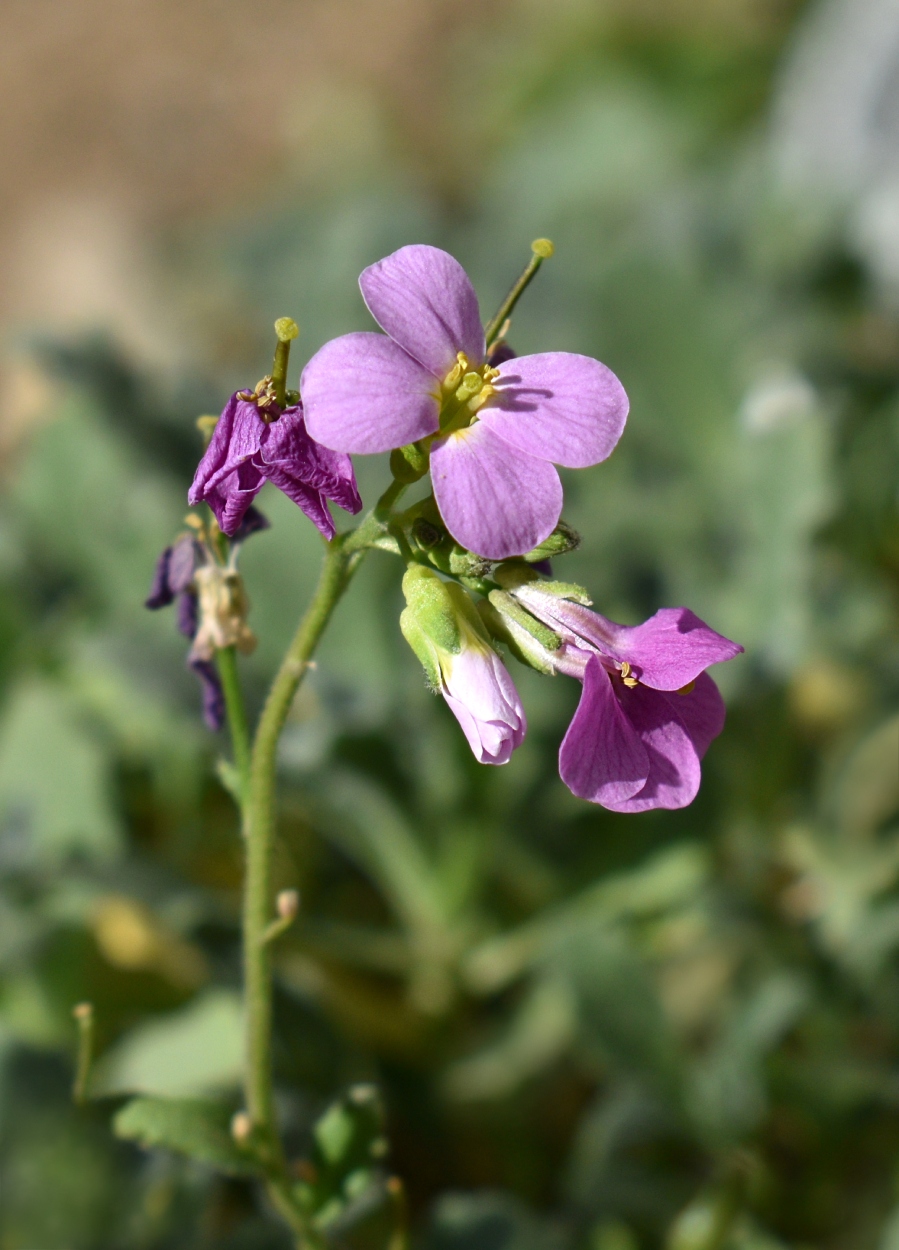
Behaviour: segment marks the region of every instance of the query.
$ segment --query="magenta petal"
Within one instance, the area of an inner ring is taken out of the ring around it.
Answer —
[[[446,251],[427,245],[409,245],[367,268],[360,277],[359,283],[365,301],[374,318],[390,337],[441,381],[454,364],[459,351],[465,352],[472,366],[481,365],[485,355],[485,341],[476,294],[462,266]]]
[[[509,446],[480,421],[433,444],[430,465],[435,498],[447,528],[456,541],[473,552],[490,559],[504,559],[530,551],[551,533],[559,519],[563,502],[561,482],[555,469],[546,461],[521,453],[510,455]]]
[[[686,695],[675,694],[667,695],[682,722],[701,761],[710,744],[723,731],[726,715],[726,707],[716,684],[706,672],[696,679],[694,689]]]
[[[631,627],[618,625],[594,613],[593,635],[584,635],[617,661],[628,660],[636,677],[644,684],[658,690],[678,690],[692,681],[711,664],[730,660],[743,651],[742,647],[713,630],[687,608],[664,608],[639,626]]]
[[[688,805],[695,798],[701,779],[700,754],[683,717],[680,701],[691,697],[658,691],[642,686],[631,689],[621,686],[620,703],[643,743],[650,762],[649,776],[644,786],[637,794],[604,803],[609,809],[621,812],[636,812],[657,809],[677,809]],[[697,719],[707,727],[708,707],[704,704],[708,693],[705,686],[699,700],[704,709]]]
[[[241,464],[257,452],[266,429],[265,423],[260,418],[255,404],[240,399],[236,393],[228,401],[217,423],[208,447],[199,464],[188,495],[189,504],[195,505],[207,498],[207,493]]]
[[[301,382],[306,427],[312,438],[323,446],[343,453],[373,454],[394,449],[436,432],[439,422],[439,403],[434,376],[390,339],[371,332],[355,332],[327,342],[305,366]]]
[[[279,465],[267,467],[266,472],[267,478],[297,505],[329,541],[334,538],[336,530],[324,495]]]
[[[558,352],[533,355],[503,362],[496,383],[497,393],[481,414],[481,420],[514,448],[566,467],[581,468],[599,463],[610,455],[623,431],[629,408],[627,396],[618,378],[604,365],[592,358],[576,354]]]
[[[643,789],[650,772],[648,752],[614,696],[611,679],[594,655],[586,665],[582,697],[560,748],[559,765],[561,779],[575,795],[607,807],[626,801]]]
[[[203,497],[212,510],[223,533],[229,536],[234,535],[265,481],[261,472],[252,463],[245,461],[224,476],[218,475],[215,485],[206,488]]]
[[[285,489],[275,477],[276,470],[315,492],[321,493],[349,512],[356,513],[363,507],[349,455],[323,447],[308,435],[301,407],[286,409],[279,419],[268,427],[258,458],[254,461],[279,488]]]

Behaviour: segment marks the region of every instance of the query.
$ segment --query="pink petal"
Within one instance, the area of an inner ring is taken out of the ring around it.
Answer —
[[[374,318],[390,337],[441,380],[452,367],[460,350],[466,353],[472,366],[481,365],[485,355],[485,341],[476,294],[462,266],[444,250],[425,245],[409,245],[367,268],[360,277],[359,283],[365,301]]]
[[[601,462],[611,454],[623,431],[629,408],[627,396],[619,380],[605,365],[590,357],[568,353],[557,352],[533,355],[507,361],[501,365],[496,394],[481,414],[481,420],[514,448],[566,467],[581,468]]]
[[[723,730],[726,714],[725,704],[715,682],[707,673],[703,673],[696,680],[694,688],[689,694],[668,696],[677,714],[681,719],[698,755],[702,759],[711,743]]]
[[[595,613],[589,614],[594,618],[592,634],[584,635],[617,661],[629,660],[635,676],[644,684],[658,690],[678,690],[693,680],[711,664],[729,660],[742,652],[743,648],[710,628],[690,610],[685,608],[664,608],[640,625],[632,627],[618,625]]]
[[[320,492],[348,511],[356,514],[362,508],[351,460],[348,455],[324,447],[312,439],[307,432],[301,407],[285,409],[280,419],[268,426],[259,455],[254,462],[275,484],[280,486],[268,466],[273,466],[315,492]]]
[[[436,432],[439,422],[439,404],[434,377],[389,338],[370,332],[356,332],[327,342],[306,365],[301,380],[306,429],[314,441],[339,452],[370,454],[391,450]]]
[[[504,559],[530,551],[551,533],[559,518],[563,501],[561,483],[554,467],[546,461],[521,453],[511,455],[507,444],[480,421],[433,444],[430,465],[435,498],[447,528],[456,541],[474,553],[490,559]]]
[[[625,802],[643,789],[650,772],[650,763],[646,748],[616,699],[610,678],[594,655],[586,665],[582,697],[560,748],[559,759],[560,776],[571,791],[581,798],[609,807]]]
[[[701,780],[700,753],[683,716],[679,701],[693,697],[661,692],[642,686],[630,689],[619,683],[616,690],[620,705],[642,740],[650,762],[649,775],[643,788],[635,795],[604,803],[609,809],[621,812],[637,812],[655,809],[677,809],[687,806],[695,797]],[[703,709],[693,720],[694,732],[700,722],[708,731],[711,711],[708,688],[703,685],[697,702]]]

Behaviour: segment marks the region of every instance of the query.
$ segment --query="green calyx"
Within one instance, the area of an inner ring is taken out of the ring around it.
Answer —
[[[559,635],[534,617],[522,607],[512,595],[503,590],[490,591],[488,598],[491,604],[500,615],[510,620],[548,651],[556,651],[561,645],[562,640]]]
[[[543,579],[531,568],[524,564],[513,561],[498,566],[494,572],[494,577],[502,589],[512,592],[526,585],[539,583],[539,592],[551,597],[565,599],[587,606],[591,605],[592,601],[585,589],[577,584]]]
[[[578,548],[581,542],[581,535],[565,522],[560,520],[552,534],[534,549],[526,554],[522,558],[525,562],[531,564],[565,554]]]
[[[410,566],[404,576],[402,586],[407,605],[400,618],[400,626],[404,636],[424,667],[430,685],[435,689],[441,689],[441,666],[467,647],[490,646],[489,638],[471,599],[461,586],[441,579],[436,572],[416,564]]]
[[[556,638],[556,648],[545,648],[530,630],[519,624],[517,619],[498,610],[489,599],[480,599],[477,604],[477,609],[484,624],[491,637],[507,646],[510,651],[521,663],[546,675],[555,675],[555,668],[552,658],[553,650],[557,648],[561,640]]]
[[[390,465],[391,473],[396,480],[406,484],[411,484],[417,481],[428,472],[429,464],[429,456],[427,451],[421,449],[418,445],[413,443],[394,450],[391,454]]]

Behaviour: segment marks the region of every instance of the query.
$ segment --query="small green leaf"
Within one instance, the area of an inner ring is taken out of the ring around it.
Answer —
[[[206,1100],[141,1097],[128,1102],[115,1116],[112,1127],[118,1137],[139,1142],[142,1146],[165,1148],[213,1165],[223,1172],[234,1174],[248,1174],[260,1170],[251,1156],[239,1148],[230,1133],[230,1114],[227,1108],[216,1102]]]

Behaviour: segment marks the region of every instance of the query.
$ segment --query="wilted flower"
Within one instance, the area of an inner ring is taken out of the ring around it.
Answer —
[[[195,533],[184,534],[159,556],[146,608],[157,609],[177,601],[178,627],[181,633],[192,640],[187,662],[202,683],[204,719],[213,732],[222,728],[225,715],[224,695],[214,657],[216,650],[233,645],[246,654],[255,648],[256,638],[245,622],[249,604],[235,563],[240,544],[252,533],[268,527],[269,522],[256,508],[249,507],[232,541],[227,565],[219,562],[202,527],[198,525]]]
[[[560,517],[563,490],[554,464],[575,468],[597,464],[610,454],[622,433],[629,405],[621,383],[606,366],[587,356],[557,352],[508,359],[503,351],[498,365],[487,364],[485,340],[476,294],[461,265],[444,250],[414,244],[403,248],[362,272],[359,283],[368,308],[388,337],[370,332],[353,333],[328,342],[305,367],[301,385],[310,435],[325,446],[351,453],[380,453],[424,439],[430,447],[430,467],[435,497],[448,530],[461,545],[483,557],[500,559],[531,551],[551,533]]]
[[[723,728],[726,710],[716,685],[704,670],[711,664],[732,659],[744,649],[713,630],[687,608],[662,609],[638,627],[621,626],[571,599],[580,588],[531,580],[516,583],[518,573],[508,585],[510,594],[557,637],[554,649],[544,648],[532,638],[529,646],[540,649],[547,668],[576,677],[584,683],[581,700],[560,748],[560,776],[574,794],[618,812],[634,812],[658,808],[680,808],[692,802],[700,783],[700,762],[710,744]],[[526,632],[512,620],[513,634]]]
[[[188,497],[192,505],[207,501],[225,535],[234,535],[258,492],[268,479],[293,500],[330,541],[336,531],[326,502],[329,498],[349,512],[357,513],[362,507],[350,458],[318,444],[308,435],[300,403],[281,410],[264,388],[252,392],[238,392],[229,399],[217,423],[210,442],[196,472]]]
[[[408,606],[400,616],[401,630],[425,669],[431,688],[441,693],[457,719],[479,763],[504,765],[526,734],[526,717],[515,685],[490,642],[468,595],[458,584],[445,582],[430,570],[413,565],[402,580]]]

